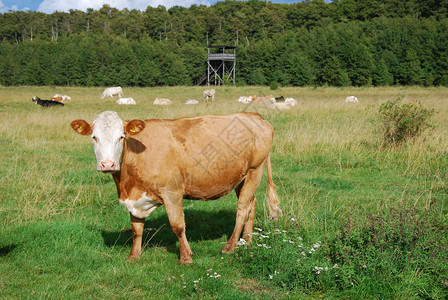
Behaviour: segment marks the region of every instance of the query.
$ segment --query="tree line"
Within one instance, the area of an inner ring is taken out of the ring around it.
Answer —
[[[211,6],[193,5],[189,8],[175,6],[167,10],[164,6],[149,7],[144,11],[125,9],[121,10],[105,5],[99,10],[88,9],[84,12],[77,10],[48,14],[31,11],[11,11],[0,15],[0,84],[5,85],[135,86],[190,85],[199,83],[206,72],[207,44],[236,46],[237,61],[236,76],[237,84],[262,85],[276,83],[283,86],[328,85],[334,86],[435,85],[448,85],[448,0],[415,1],[387,0],[341,0],[328,3],[322,0],[307,1],[293,4],[276,4],[259,0],[239,1],[225,0]]]

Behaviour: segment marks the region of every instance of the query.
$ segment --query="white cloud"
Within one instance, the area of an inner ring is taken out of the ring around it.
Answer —
[[[75,9],[84,11],[88,8],[92,8],[96,10],[100,9],[104,4],[108,4],[110,6],[121,10],[122,8],[145,10],[148,6],[157,7],[159,4],[169,8],[175,5],[189,7],[194,4],[201,5],[201,4],[209,6],[211,1],[205,0],[169,0],[165,1],[161,0],[44,0],[39,6],[37,10],[49,14],[55,11],[67,11],[70,9]]]
[[[17,5],[13,5],[10,7],[6,6],[1,0],[0,3],[0,13],[5,13],[10,11],[11,10],[18,10]]]

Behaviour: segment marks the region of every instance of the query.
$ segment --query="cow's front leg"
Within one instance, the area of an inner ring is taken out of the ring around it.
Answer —
[[[128,260],[133,260],[139,258],[141,254],[142,242],[142,237],[144,229],[144,223],[145,219],[143,218],[138,218],[130,214],[132,230],[133,232],[133,242],[130,254],[128,258]]]
[[[169,193],[169,195],[166,195],[165,202],[166,211],[169,219],[170,225],[174,233],[178,238],[179,242],[180,254],[180,264],[190,264],[193,262],[192,257],[193,254],[188,243],[185,232],[186,227],[184,213],[183,209],[182,196],[174,193]]]

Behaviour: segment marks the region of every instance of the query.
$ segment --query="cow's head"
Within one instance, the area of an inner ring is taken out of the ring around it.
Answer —
[[[124,142],[124,139],[129,135],[134,135],[142,131],[145,127],[144,121],[140,120],[125,121],[121,120],[116,112],[112,111],[103,112],[90,124],[83,120],[75,120],[71,123],[71,127],[78,133],[82,135],[91,135],[94,147],[94,151],[97,161],[97,170],[104,172],[116,172],[121,169],[121,165]]]

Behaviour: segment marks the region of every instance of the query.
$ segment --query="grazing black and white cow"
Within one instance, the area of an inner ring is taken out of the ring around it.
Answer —
[[[64,106],[64,104],[60,102],[49,100],[41,100],[39,97],[35,96],[32,99],[35,103],[42,106],[43,107],[63,106]]]

